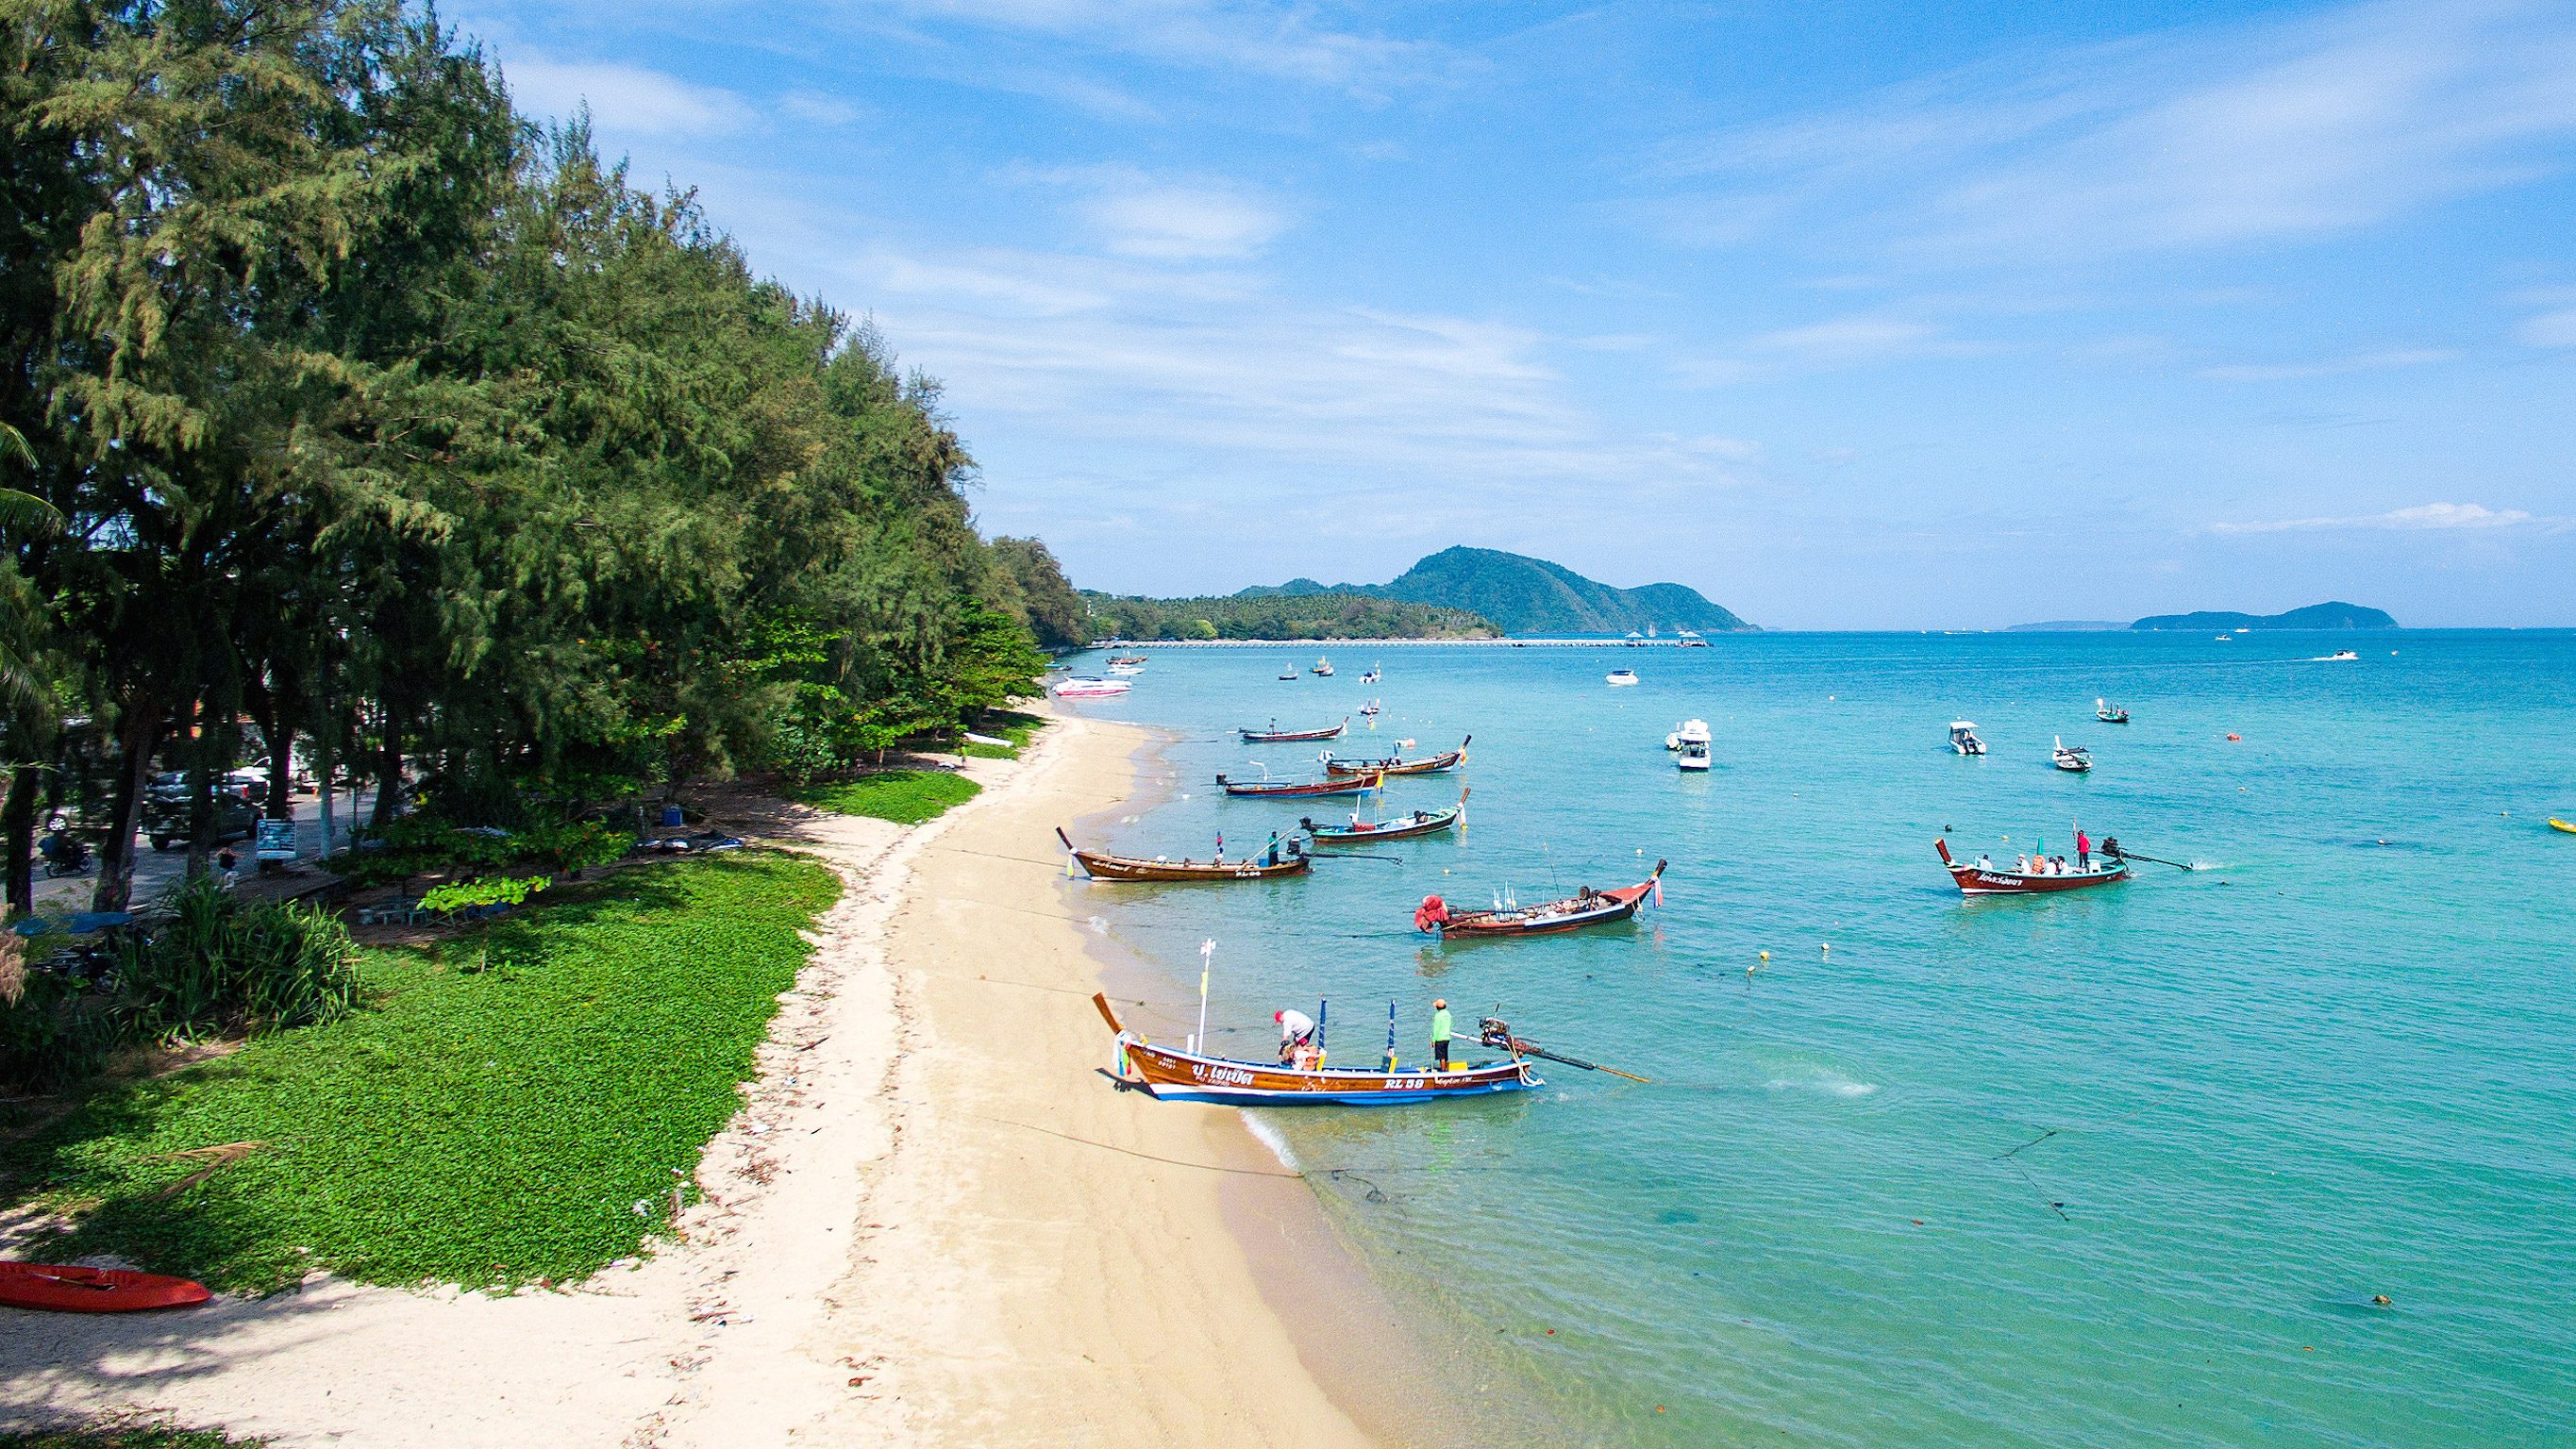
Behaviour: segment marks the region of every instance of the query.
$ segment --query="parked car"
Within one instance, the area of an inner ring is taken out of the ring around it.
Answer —
[[[142,811],[142,829],[156,851],[167,851],[174,842],[186,840],[190,834],[190,806],[185,772],[170,772],[155,776],[147,791]],[[237,787],[225,783],[214,790],[215,841],[219,843],[251,836],[260,815],[259,808]]]

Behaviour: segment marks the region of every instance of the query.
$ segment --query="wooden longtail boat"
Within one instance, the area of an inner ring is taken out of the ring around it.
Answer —
[[[1437,895],[1427,896],[1413,917],[1416,928],[1444,939],[1459,939],[1558,933],[1630,919],[1648,896],[1656,894],[1667,862],[1660,859],[1646,882],[1602,892],[1586,887],[1578,896],[1534,906],[1455,912]]]
[[[1274,720],[1272,729],[1266,731],[1243,728],[1237,728],[1244,743],[1275,743],[1329,740],[1340,736],[1347,729],[1349,721],[1347,716],[1344,721],[1330,728],[1304,731],[1278,731]]]
[[[1378,773],[1394,776],[1448,772],[1466,759],[1467,745],[1473,741],[1470,734],[1457,750],[1410,761],[1395,757],[1370,761],[1336,759],[1328,755],[1324,762],[1327,772],[1336,775]]]
[[[2100,722],[2125,725],[2130,723],[2130,714],[2125,708],[2110,704],[2104,699],[2097,696],[2097,706],[2096,717]]]
[[[1073,857],[1092,878],[1111,881],[1170,882],[1255,880],[1306,874],[1313,863],[1296,841],[1288,842],[1283,857],[1273,865],[1257,857],[1229,861],[1215,858],[1208,862],[1155,860],[1122,856],[1075,847],[1060,827],[1057,833]]]
[[[1235,781],[1220,773],[1215,780],[1229,797],[1326,797],[1364,794],[1381,787],[1382,775],[1337,778],[1313,782]]]
[[[1964,895],[2048,893],[2087,888],[2130,878],[2131,872],[2124,857],[2104,853],[2097,857],[2098,862],[2090,871],[2071,871],[2064,875],[2021,872],[1990,865],[1961,864],[1951,857],[1945,840],[1936,839],[1936,851]]]
[[[1093,1002],[1118,1038],[1127,1068],[1145,1089],[1161,1100],[1197,1101],[1239,1106],[1346,1105],[1362,1106],[1399,1105],[1523,1090],[1545,1085],[1526,1062],[1516,1055],[1508,1060],[1439,1070],[1396,1071],[1325,1067],[1298,1069],[1279,1064],[1239,1061],[1153,1044],[1123,1027],[1103,994],[1096,994]]]
[[[1462,790],[1458,804],[1443,810],[1427,811],[1415,810],[1407,816],[1375,822],[1355,822],[1344,826],[1318,825],[1309,818],[1301,818],[1300,825],[1308,831],[1317,845],[1355,844],[1424,835],[1448,829],[1461,820],[1468,791]]]

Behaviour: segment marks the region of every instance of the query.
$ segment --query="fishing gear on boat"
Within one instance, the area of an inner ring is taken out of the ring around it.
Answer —
[[[1532,1056],[1586,1070],[1602,1072],[1647,1084],[1652,1080],[1638,1075],[1548,1050],[1510,1034],[1508,1022],[1495,1016],[1480,1018],[1480,1045],[1512,1051],[1521,1055]]]
[[[2119,847],[2115,840],[2107,839],[2103,843],[2101,853],[2118,859],[2137,860],[2166,865],[2187,871],[2193,871],[2193,866],[2141,854]]]

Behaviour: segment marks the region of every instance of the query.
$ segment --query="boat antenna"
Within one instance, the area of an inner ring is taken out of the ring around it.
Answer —
[[[1211,939],[1204,939],[1201,946],[1202,964],[1201,998],[1198,1033],[1191,1038],[1191,1050],[1195,1053],[1199,1048],[1199,1042],[1204,1039],[1210,976],[1215,942]]]
[[[1387,1044],[1383,1070],[1392,1073],[1396,1068],[1397,1003],[1394,998],[1390,998]]]
[[[1551,888],[1561,897],[1562,893],[1561,880],[1554,868],[1551,847],[1542,840],[1541,845],[1542,852],[1550,868],[1551,880]]]

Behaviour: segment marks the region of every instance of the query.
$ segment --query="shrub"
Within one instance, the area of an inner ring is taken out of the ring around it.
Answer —
[[[424,909],[442,912],[451,912],[502,903],[518,906],[531,894],[546,889],[547,882],[541,878],[477,878],[471,881],[456,883],[430,890],[421,898]]]
[[[200,879],[177,894],[171,919],[153,935],[126,937],[116,951],[117,1011],[132,1037],[172,1036],[200,1029],[237,1027],[260,1030],[309,1025],[335,1018],[352,1008],[359,994],[355,946],[339,919],[315,907],[275,902],[247,908],[209,879]]]

